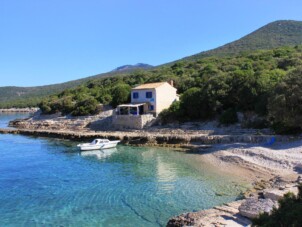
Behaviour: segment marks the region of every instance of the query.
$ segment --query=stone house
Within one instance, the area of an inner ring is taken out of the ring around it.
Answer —
[[[121,128],[134,128],[141,129],[156,118],[162,110],[167,109],[174,101],[178,100],[177,89],[173,85],[173,81],[168,82],[163,82],[143,84],[133,88],[131,91],[131,103],[127,104],[119,105],[116,110],[115,116],[113,118],[113,125],[117,126]]]

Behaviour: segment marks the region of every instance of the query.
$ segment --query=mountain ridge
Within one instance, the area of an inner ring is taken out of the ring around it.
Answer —
[[[136,69],[149,69],[155,67],[153,66],[148,64],[142,63],[138,63],[134,65],[128,65],[130,64],[126,65],[120,66],[116,68],[113,70],[111,71],[114,72],[119,72],[130,71]]]
[[[197,58],[215,56],[223,56],[228,55],[237,54],[241,52],[248,51],[264,49],[270,49],[290,45],[298,45],[302,43],[302,21],[288,20],[278,20],[267,24],[235,41],[228,43],[216,48],[198,53],[184,58],[181,60],[192,60]]]

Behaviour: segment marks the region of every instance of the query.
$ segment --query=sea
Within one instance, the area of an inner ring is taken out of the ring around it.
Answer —
[[[227,176],[222,172],[202,161],[202,154],[190,153],[165,148],[139,147],[120,145],[115,149],[80,152],[76,146],[78,142],[69,140],[6,134],[0,134],[0,226],[132,226],[165,226],[170,217],[186,212],[190,212],[208,208],[238,199],[246,186],[231,176]],[[7,127],[8,121],[18,118],[23,118],[29,116],[25,114],[0,114],[0,128]]]

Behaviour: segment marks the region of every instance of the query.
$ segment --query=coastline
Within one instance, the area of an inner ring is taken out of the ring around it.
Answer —
[[[246,198],[204,210],[186,213],[173,217],[168,221],[167,226],[229,226],[246,226],[251,224],[250,217],[246,217],[242,215],[241,206],[253,207],[257,211],[245,209],[249,216],[262,211],[262,200],[271,201],[270,211],[277,204],[276,199],[282,197],[286,192],[291,191],[297,192],[297,177],[302,177],[302,140],[296,140],[292,137],[276,137],[277,141],[274,145],[267,146],[257,143],[235,143],[237,136],[240,142],[244,136],[232,135],[218,135],[208,138],[204,135],[200,138],[193,136],[194,140],[208,142],[208,146],[193,144],[190,145],[190,140],[184,139],[181,135],[177,135],[177,141],[174,136],[163,134],[154,135],[154,133],[144,134],[141,132],[87,132],[60,131],[48,130],[10,129],[1,129],[0,133],[8,133],[34,136],[51,137],[78,140],[86,140],[98,137],[105,137],[111,139],[122,139],[124,144],[143,146],[158,146],[184,148],[184,152],[193,152],[201,156],[196,158],[195,165],[201,165],[203,161],[223,172],[228,175],[232,174],[236,177],[243,179],[252,186],[242,195]],[[258,136],[253,139],[253,135],[247,135],[248,141],[257,141],[255,138],[263,138],[258,141],[263,141],[265,137]],[[243,205],[251,200],[253,205]],[[264,198],[265,193],[271,197]],[[164,141],[164,143],[154,143],[154,141],[160,142]],[[257,210],[259,205],[261,211]],[[187,134],[185,138],[190,138]],[[229,144],[224,142],[229,140]]]
[[[197,132],[193,134],[181,133],[176,134],[147,131],[145,130],[137,131],[139,130],[117,131],[95,131],[89,130],[81,131],[49,129],[37,129],[15,128],[13,129],[0,129],[0,134],[17,134],[37,136],[79,140],[90,140],[98,137],[117,140],[120,140],[122,143],[131,145],[146,146],[177,147],[190,149],[199,151],[212,145],[219,144],[230,144],[243,143],[265,145],[274,137],[276,142],[289,142],[301,139],[300,137],[286,136],[274,135],[276,136],[268,135],[252,135],[248,134],[244,135],[212,135],[200,134]]]
[[[297,185],[302,183],[302,141],[295,141],[297,142],[281,143],[274,144],[272,147],[263,147],[256,144],[230,144],[228,145],[218,144],[208,149],[202,154],[202,158],[212,165],[227,174],[232,174],[237,177],[244,179],[253,186],[243,194],[244,199],[241,199],[205,210],[185,213],[172,217],[167,224],[168,227],[190,226],[247,226],[251,225],[251,219],[256,217],[263,212],[271,212],[274,206],[278,207],[278,200],[283,197],[286,193],[291,192],[297,195],[298,191]],[[285,161],[284,157],[288,158]]]
[[[34,113],[38,111],[40,109],[38,108],[8,108],[6,109],[0,109],[0,113]]]
[[[251,219],[258,217],[259,214],[265,212],[271,212],[274,207],[278,207],[278,200],[283,197],[287,193],[292,193],[296,195],[298,194],[298,185],[302,183],[297,181],[290,182],[270,182],[273,186],[268,184],[266,188],[258,189],[252,196],[241,199],[228,203],[223,204],[212,208],[194,212],[190,212],[181,214],[173,217],[168,221],[166,226],[169,227],[196,226],[196,227],[205,226],[211,226],[218,227],[225,226],[232,227],[247,226],[251,226],[252,222]],[[276,179],[271,179],[273,181]]]
[[[198,150],[204,145],[241,143],[268,144],[272,142],[290,142],[301,138],[302,137],[276,135],[268,129],[243,129],[238,125],[234,125],[227,127],[222,127],[216,122],[208,122],[202,123],[194,122],[190,122],[182,124],[175,124],[162,126],[160,125],[149,127],[145,129],[135,129],[115,128],[112,123],[113,109],[102,111],[99,115],[77,117],[69,116],[62,116],[59,114],[47,115],[43,115],[38,112],[34,114],[31,118],[14,120],[9,123],[9,127],[17,129],[9,131],[0,130],[0,133],[10,133],[31,135],[38,136],[47,136],[70,139],[87,140],[93,139],[96,137],[102,137],[110,139],[120,140],[126,144],[137,145],[181,147]]]
[[[158,126],[140,130],[128,129],[120,130],[108,129],[104,130],[96,129],[95,125],[101,126],[105,124],[108,125],[108,120],[111,120],[112,110],[110,110],[94,116],[78,117],[72,117],[56,115],[40,115],[38,111],[33,117],[25,119],[18,119],[10,122],[9,126],[14,128],[0,129],[0,134],[4,134],[8,133],[35,136],[69,139],[81,141],[90,141],[96,138],[106,138],[112,140],[120,140],[122,144],[140,146],[154,146],[163,147],[180,148],[188,152],[200,153],[210,163],[214,166],[222,166],[225,172],[230,170],[234,173],[245,173],[252,170],[248,178],[251,179],[255,173],[259,173],[263,176],[268,175],[267,179],[276,175],[267,170],[269,165],[278,165],[272,161],[275,160],[281,164],[281,170],[277,173],[284,175],[286,166],[282,161],[288,159],[288,155],[281,156],[281,160],[276,160],[274,150],[280,150],[280,144],[286,146],[283,151],[294,146],[302,148],[302,144],[298,143],[302,140],[301,136],[287,136],[275,135],[268,133],[264,134],[263,131],[238,128],[238,126],[228,128],[215,125],[212,123],[199,126],[196,127],[196,123],[188,123],[172,127],[168,127]],[[237,164],[236,168],[243,167],[240,171],[232,171],[232,164]],[[267,160],[272,160],[270,164]]]
[[[107,130],[93,130],[87,126],[97,117],[91,117],[88,122],[86,118],[74,118],[56,117],[55,121],[51,118],[34,120],[34,117],[29,119],[14,121],[12,126],[18,127],[15,129],[0,129],[0,133],[22,134],[23,135],[59,138],[77,140],[81,141],[85,140],[89,141],[97,137],[119,140],[124,144],[138,146],[154,146],[180,148],[185,152],[200,154],[200,161],[197,155],[196,161],[196,165],[202,164],[201,159],[219,170],[227,174],[232,174],[243,179],[253,187],[244,193],[245,198],[256,198],[254,202],[257,205],[262,197],[258,197],[267,190],[274,191],[278,190],[279,195],[287,191],[286,186],[292,188],[296,187],[296,179],[302,172],[302,142],[301,137],[285,136],[257,133],[252,133],[248,130],[243,133],[224,133],[228,130],[224,129],[218,132],[214,130],[197,129],[192,130],[184,128],[163,128],[159,127],[146,130],[121,130],[117,131]],[[185,213],[170,219],[167,226],[182,226],[186,225],[195,226],[201,226],[214,225],[218,223],[225,223],[226,226],[238,226],[250,224],[249,218],[244,217],[239,214],[239,207],[249,199],[243,199],[202,211]],[[273,136],[274,142],[270,143]]]

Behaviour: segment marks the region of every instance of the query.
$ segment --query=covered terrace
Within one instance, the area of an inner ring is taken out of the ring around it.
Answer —
[[[146,103],[138,103],[136,104],[126,104],[118,105],[116,110],[116,114],[119,115],[142,115],[147,113],[148,108],[148,104]]]

